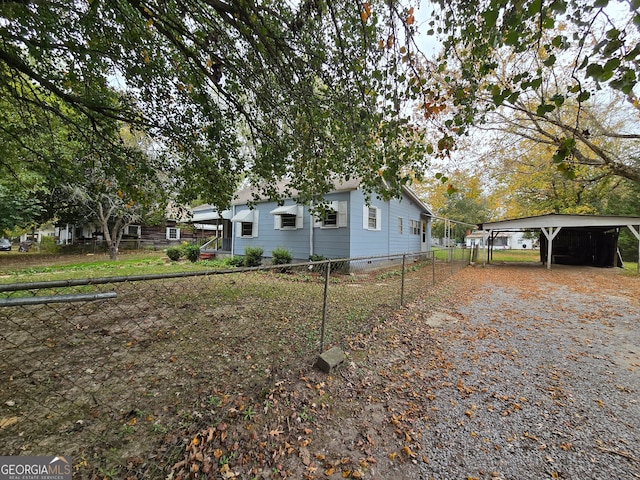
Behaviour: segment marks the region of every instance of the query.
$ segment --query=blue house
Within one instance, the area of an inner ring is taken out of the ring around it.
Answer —
[[[206,205],[193,209],[193,223],[216,223],[219,239],[212,243],[220,254],[226,252],[234,255],[243,255],[246,247],[263,247],[265,257],[271,257],[273,249],[280,248],[288,250],[296,260],[307,261],[312,254],[328,258],[346,258],[420,252],[426,252],[430,249],[432,213],[409,187],[402,188],[402,198],[385,201],[374,196],[368,205],[357,181],[336,182],[336,190],[324,196],[325,212],[321,217],[312,215],[312,205],[299,205],[292,199],[287,199],[282,206],[270,201],[261,201],[252,204],[252,190],[239,191],[230,209],[219,213]]]

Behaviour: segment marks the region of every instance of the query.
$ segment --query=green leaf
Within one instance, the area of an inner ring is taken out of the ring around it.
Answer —
[[[542,1],[540,0],[533,0],[529,5],[527,9],[527,12],[530,17],[534,16],[536,14],[541,11]]]
[[[608,56],[612,55],[615,51],[619,50],[623,45],[623,42],[617,38],[615,38],[606,44],[603,50],[603,55]]]
[[[588,91],[584,91],[584,90],[580,92],[577,98],[578,102],[583,102],[589,99],[591,95],[592,94]]]
[[[536,114],[539,116],[543,116],[551,112],[556,108],[554,105],[550,104],[541,104],[537,107]]]
[[[484,25],[487,30],[492,30],[495,26],[499,15],[499,11],[496,7],[496,9],[490,9],[482,13],[484,19],[485,25]]]
[[[600,81],[603,75],[604,71],[603,67],[602,66],[598,64],[592,63],[587,66],[586,70],[586,74],[588,77],[592,77],[595,81]]]
[[[550,67],[554,65],[556,61],[556,56],[554,55],[550,55],[543,63],[545,66]]]
[[[551,98],[550,100],[558,107],[562,106],[565,100],[565,98],[564,96],[560,94],[557,94],[552,97]]]
[[[564,37],[565,39],[565,37],[561,35],[558,35],[552,39],[552,45],[557,48],[561,47],[565,42]]]
[[[614,40],[619,38],[621,32],[617,29],[616,28],[612,28],[606,32],[606,36],[611,40]]]

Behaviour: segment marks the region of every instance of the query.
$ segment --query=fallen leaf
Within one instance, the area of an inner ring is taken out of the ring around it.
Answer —
[[[18,417],[5,417],[1,419],[0,420],[0,429],[3,429],[15,424],[18,423],[19,419]]]
[[[417,456],[411,449],[410,447],[406,446],[405,446],[401,449],[404,454],[409,457],[414,458]]]

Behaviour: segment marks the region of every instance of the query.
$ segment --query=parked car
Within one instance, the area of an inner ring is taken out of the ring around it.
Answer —
[[[11,251],[12,246],[11,242],[7,239],[5,238],[1,238],[0,241],[0,251]]]

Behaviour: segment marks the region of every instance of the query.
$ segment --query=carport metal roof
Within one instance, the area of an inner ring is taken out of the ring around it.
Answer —
[[[589,215],[547,214],[538,216],[526,217],[516,219],[492,222],[486,222],[478,225],[479,229],[486,232],[488,237],[492,236],[494,232],[517,231],[532,229],[541,229],[548,241],[547,268],[551,268],[551,262],[552,242],[562,228],[588,228],[602,230],[627,227],[639,241],[638,252],[640,258],[640,216],[623,216]],[[638,261],[638,270],[640,273],[640,261]]]

